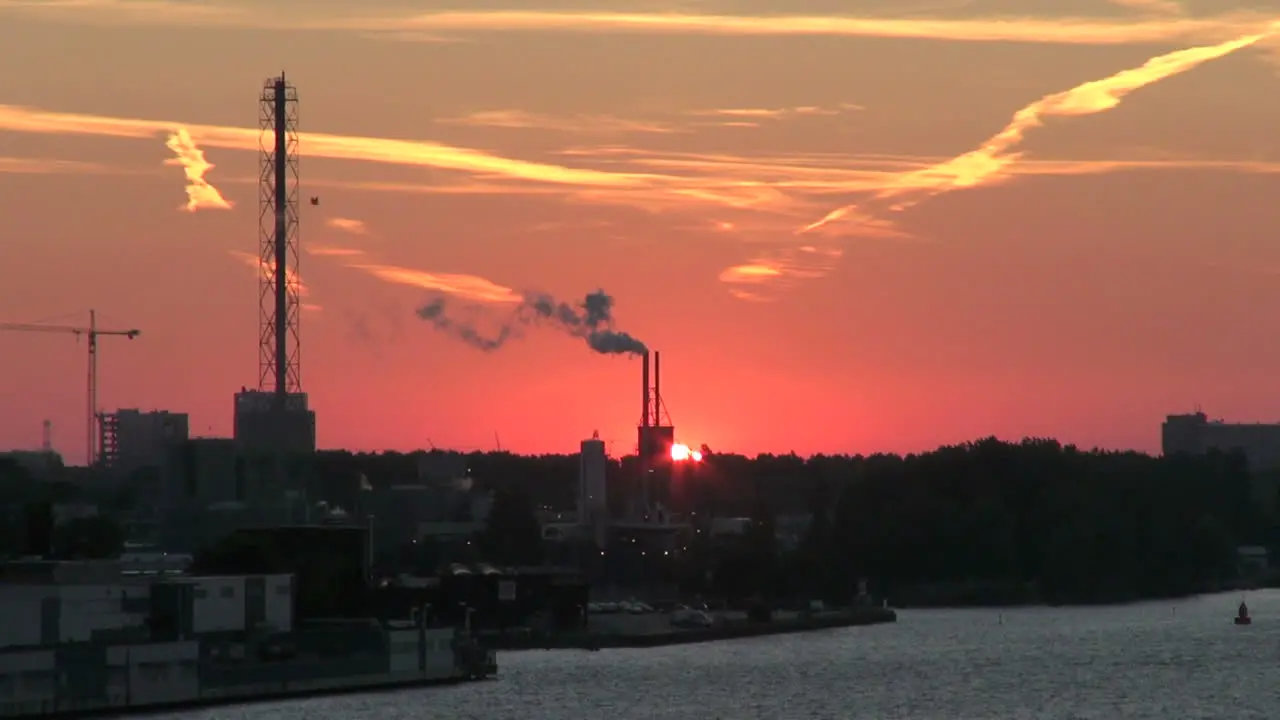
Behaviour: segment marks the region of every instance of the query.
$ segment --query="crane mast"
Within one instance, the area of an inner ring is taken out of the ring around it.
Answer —
[[[0,331],[61,333],[74,335],[77,339],[81,336],[87,337],[88,345],[86,443],[86,464],[93,465],[99,461],[95,439],[95,423],[99,418],[97,398],[98,379],[97,358],[97,348],[99,336],[123,337],[130,340],[136,338],[142,332],[136,329],[120,330],[98,328],[96,320],[96,311],[89,310],[89,327],[17,323],[0,323]]]

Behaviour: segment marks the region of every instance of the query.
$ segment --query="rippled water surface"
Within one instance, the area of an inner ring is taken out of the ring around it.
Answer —
[[[902,611],[898,624],[645,650],[537,651],[500,654],[500,680],[470,685],[221,708],[170,716],[187,720],[391,720],[400,718],[565,719],[791,720],[828,718],[988,720],[1039,719],[1280,719],[1280,591],[1249,593],[1254,625],[1238,628],[1230,622],[1240,595],[1221,595],[1181,601],[1106,608],[945,611]]]

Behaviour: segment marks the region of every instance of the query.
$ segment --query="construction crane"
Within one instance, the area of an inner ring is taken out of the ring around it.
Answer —
[[[82,336],[88,337],[87,411],[86,442],[86,463],[92,465],[100,460],[95,451],[95,422],[99,419],[97,399],[97,344],[99,336],[110,336],[123,337],[130,340],[140,335],[140,330],[135,329],[123,330],[104,330],[97,327],[95,310],[89,310],[89,327],[81,327],[57,325],[13,323],[0,323],[0,331],[67,333],[74,335],[77,339]]]

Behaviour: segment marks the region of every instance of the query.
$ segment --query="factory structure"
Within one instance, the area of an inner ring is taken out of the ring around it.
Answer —
[[[592,548],[594,561],[585,563],[597,583],[623,582],[626,578],[642,578],[649,574],[650,566],[661,557],[668,556],[684,544],[693,528],[686,518],[670,510],[671,486],[683,464],[693,461],[693,457],[676,458],[675,429],[662,398],[660,354],[646,352],[642,357],[641,378],[642,382],[641,413],[637,429],[636,454],[632,482],[610,485],[607,446],[597,433],[580,444],[578,490],[573,522],[544,523],[544,538],[553,541],[585,542]],[[610,502],[610,493],[622,492],[627,495]],[[610,507],[621,510],[620,514],[611,514]]]
[[[1177,454],[1201,455],[1210,450],[1239,451],[1246,455],[1251,471],[1262,472],[1280,469],[1280,423],[1231,423],[1220,420],[1212,420],[1203,412],[1197,409],[1194,413],[1167,416],[1162,426],[1162,453],[1167,456]]]

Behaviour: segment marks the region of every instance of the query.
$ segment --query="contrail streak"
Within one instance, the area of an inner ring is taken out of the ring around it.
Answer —
[[[189,200],[181,209],[187,212],[194,212],[201,209],[231,209],[233,204],[225,199],[218,190],[205,179],[206,173],[215,167],[205,159],[204,153],[194,142],[186,130],[180,128],[168,136],[165,144],[177,156],[164,162],[169,165],[176,165],[182,167],[187,180],[186,192]]]
[[[1006,127],[974,150],[933,166],[896,175],[875,197],[883,199],[918,193],[918,198],[901,200],[894,207],[899,209],[944,192],[998,182],[1010,176],[1005,171],[1022,157],[1012,150],[1022,143],[1026,131],[1042,125],[1045,118],[1091,115],[1115,108],[1131,93],[1143,87],[1190,70],[1205,62],[1220,58],[1259,42],[1268,35],[1256,34],[1209,46],[1189,48],[1154,57],[1138,67],[1124,70],[1106,78],[1085,83],[1066,91],[1048,95],[1018,111]],[[833,210],[821,219],[800,229],[800,233],[812,231],[843,218],[858,206],[849,205]]]
[[[159,0],[59,0],[55,2],[24,0],[0,0],[0,11],[22,12],[43,19],[67,22],[234,29],[239,28],[384,34],[389,40],[402,41],[419,35],[430,43],[452,39],[441,34],[487,32],[551,32],[720,35],[731,36],[831,36],[918,39],[949,41],[1111,45],[1216,39],[1259,32],[1270,19],[1257,12],[1243,11],[1198,18],[1167,14],[1135,20],[1089,17],[864,17],[845,15],[759,15],[670,12],[642,12],[523,10],[446,11],[387,15],[326,14],[320,6],[303,17],[264,9],[264,3],[249,7],[223,7]],[[1125,4],[1153,6],[1168,4],[1166,0],[1116,0]]]
[[[307,156],[398,165],[432,167],[544,183],[598,187],[639,187],[678,180],[664,176],[579,169],[505,158],[480,151],[430,142],[300,132],[299,141],[305,145]],[[192,124],[169,121],[52,112],[19,106],[0,105],[0,130],[31,133],[81,135],[144,139],[185,130],[194,142],[206,147],[258,152],[260,129]]]

